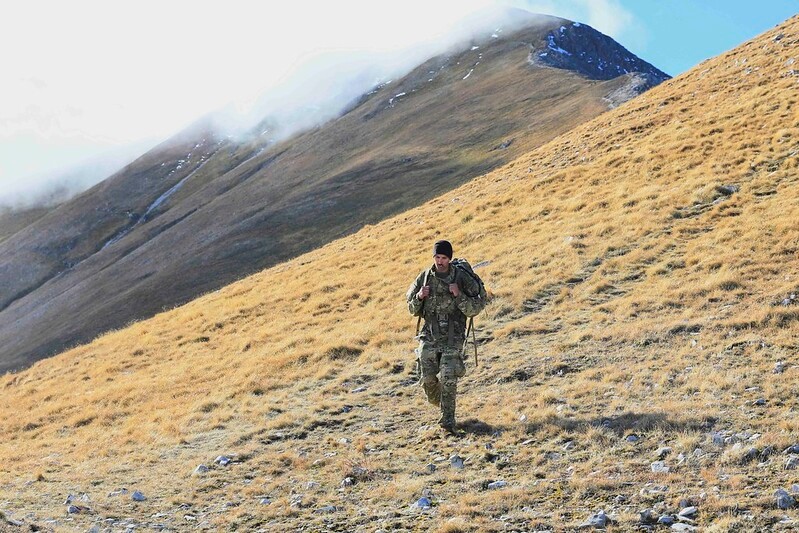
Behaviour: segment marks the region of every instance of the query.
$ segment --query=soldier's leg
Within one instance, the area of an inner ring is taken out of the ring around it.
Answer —
[[[442,415],[439,422],[441,426],[451,430],[455,428],[455,417],[457,386],[457,379],[465,374],[465,369],[461,355],[460,350],[451,349],[447,349],[442,353],[441,364],[441,407]]]
[[[437,375],[439,373],[440,361],[440,354],[433,349],[422,342],[418,349],[420,369],[421,369],[421,383],[427,398],[428,402],[436,406],[440,405],[441,393],[441,385]]]

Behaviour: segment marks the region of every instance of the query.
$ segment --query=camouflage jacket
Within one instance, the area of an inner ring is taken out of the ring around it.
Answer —
[[[435,264],[429,269],[422,271],[407,291],[406,297],[410,313],[414,316],[423,316],[424,326],[420,333],[420,338],[423,342],[433,344],[437,347],[460,347],[463,343],[466,329],[467,317],[476,316],[484,307],[484,302],[479,296],[479,285],[471,276],[452,266],[447,276],[443,278],[436,277]],[[422,301],[415,297],[425,283],[427,277],[427,283],[431,288],[429,297]],[[449,290],[449,283],[457,283],[461,293],[455,298]]]

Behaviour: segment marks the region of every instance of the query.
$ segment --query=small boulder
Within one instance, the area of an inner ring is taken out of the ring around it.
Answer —
[[[658,461],[651,463],[650,468],[653,473],[668,473],[671,469],[662,461]]]
[[[425,497],[421,497],[411,506],[420,509],[430,509],[432,506],[432,502],[429,498]]]
[[[505,481],[503,480],[499,480],[488,484],[487,488],[492,490],[499,489],[506,487],[509,484]]]
[[[231,463],[231,459],[230,458],[224,455],[220,455],[213,461],[217,464],[221,466],[226,466]]]
[[[795,506],[796,501],[788,492],[783,489],[778,489],[774,494],[776,501],[776,505],[779,509],[786,510],[791,508]]]
[[[670,526],[675,523],[675,518],[671,515],[662,515],[657,519],[657,524],[666,525],[666,526]]]
[[[585,526],[591,527],[599,529],[603,529],[607,527],[608,523],[608,518],[603,509],[594,514],[590,516],[584,525]]]
[[[146,498],[143,493],[137,490],[138,491],[134,491],[131,497],[133,501],[141,502],[146,500]]]
[[[195,476],[203,475],[209,471],[209,467],[203,464],[200,464],[194,469],[193,474]]]
[[[672,453],[673,449],[670,447],[661,447],[656,450],[655,455],[657,459],[661,461],[667,457],[668,455]]]
[[[463,469],[464,467],[464,459],[458,455],[456,454],[450,457],[450,462],[451,466],[457,469]]]

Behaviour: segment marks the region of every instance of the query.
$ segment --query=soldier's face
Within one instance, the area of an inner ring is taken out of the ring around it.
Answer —
[[[437,272],[447,272],[449,268],[450,260],[446,255],[440,254],[435,254],[434,259]]]

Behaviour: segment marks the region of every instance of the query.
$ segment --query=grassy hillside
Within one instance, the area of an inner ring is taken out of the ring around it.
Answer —
[[[443,531],[570,530],[601,508],[612,518],[611,530],[635,530],[643,509],[657,516],[678,513],[681,503],[697,507],[692,519],[708,531],[753,531],[798,527],[799,511],[777,509],[773,492],[797,482],[794,456],[782,452],[799,441],[796,397],[799,271],[799,105],[799,17],[648,92],[499,169],[419,207],[159,315],[1,379],[0,509],[9,518],[64,530],[99,525],[280,531],[438,530]],[[417,272],[428,263],[431,243],[442,236],[454,241],[457,255],[488,264],[478,269],[494,296],[487,312],[478,319],[481,360],[460,383],[460,439],[439,433],[435,409],[425,404],[411,377],[414,321],[406,314],[403,293]],[[90,511],[67,516],[63,498],[85,493]],[[147,496],[141,503],[116,492],[123,487]],[[410,507],[423,495],[430,495],[431,510]],[[463,470],[449,466],[452,453],[467,459]],[[219,454],[234,459],[227,467],[213,464]],[[652,471],[659,457],[670,471]],[[497,479],[508,483],[503,489],[486,488]],[[192,474],[201,462],[211,470]]]

